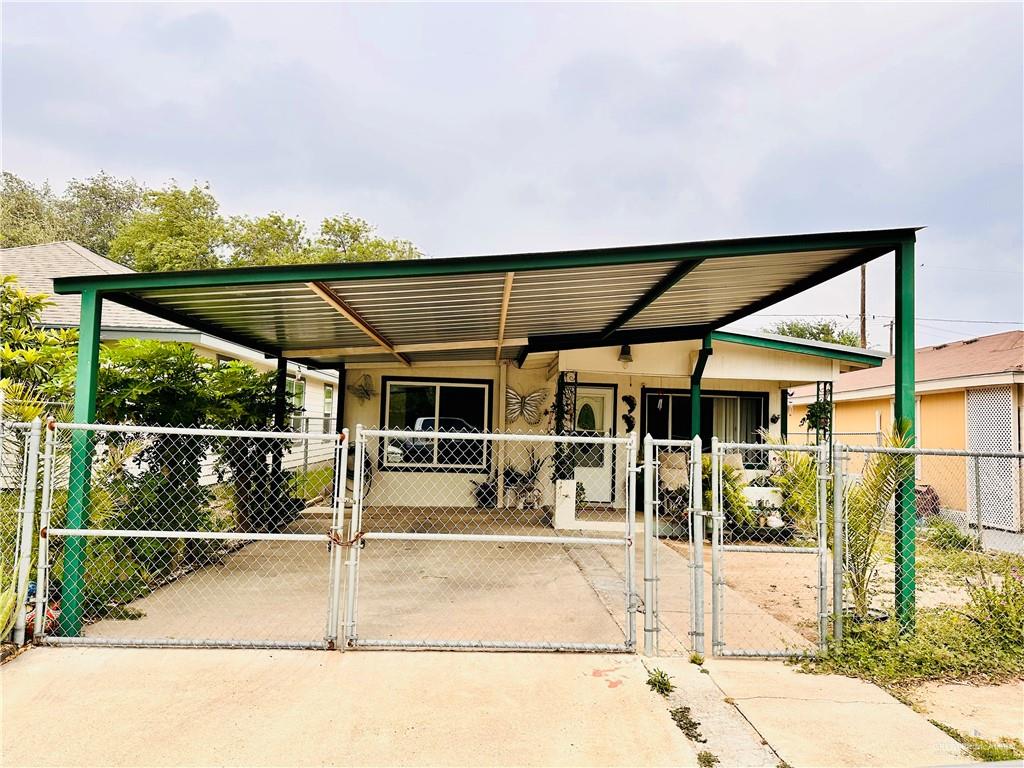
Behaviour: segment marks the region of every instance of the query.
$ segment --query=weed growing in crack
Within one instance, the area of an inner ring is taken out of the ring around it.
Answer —
[[[698,765],[702,768],[713,768],[720,763],[720,759],[710,751],[705,750],[698,753],[697,758]]]
[[[651,690],[663,696],[667,697],[675,688],[670,676],[662,670],[656,668],[650,671],[647,683]]]
[[[691,711],[689,707],[681,706],[668,711],[670,715],[677,726],[689,740],[700,743],[706,743],[707,740],[700,731],[700,722],[695,720],[691,715]]]

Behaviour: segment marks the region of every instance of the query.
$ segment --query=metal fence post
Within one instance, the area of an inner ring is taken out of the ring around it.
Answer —
[[[721,589],[724,582],[721,577],[721,554],[723,514],[721,502],[720,453],[718,438],[713,436],[711,440],[712,551],[712,655],[716,655],[723,645],[722,630],[722,594]]]
[[[16,645],[22,645],[25,639],[26,629],[26,607],[25,603],[32,556],[35,515],[36,488],[38,481],[39,442],[41,429],[41,420],[37,417],[31,423],[24,478],[25,490],[21,512],[21,524],[18,536],[18,565],[15,597],[17,601],[16,608],[16,616],[13,639]]]
[[[692,477],[691,482],[692,515],[693,527],[692,538],[693,560],[692,565],[694,598],[693,603],[693,649],[699,653],[705,653],[704,622],[704,575],[703,554],[704,532],[703,495],[702,477],[703,473],[702,446],[700,435],[695,435],[691,444]]]
[[[338,465],[335,469],[335,478],[330,549],[330,580],[327,643],[329,648],[335,646],[338,636],[341,594],[343,590],[342,581],[342,540],[344,536],[345,508],[347,501],[347,463],[349,447],[349,431],[345,427],[340,436],[340,443],[336,452],[336,460]]]
[[[362,425],[357,423],[354,457],[354,486],[349,531],[349,541],[347,565],[345,622],[345,641],[350,644],[355,640],[356,602],[358,571],[359,545],[356,540],[361,522],[361,516],[364,474],[365,437],[362,433]]]
[[[843,445],[836,445],[833,460],[833,521],[832,544],[833,586],[833,638],[837,641],[843,640],[843,624],[844,568],[845,516],[844,479],[846,454]]]
[[[626,644],[628,649],[635,650],[636,642],[636,609],[637,603],[635,590],[635,488],[637,473],[637,454],[636,435],[631,433],[627,449],[627,485],[626,544],[625,583],[627,620],[626,635]]]
[[[644,439],[643,472],[644,476],[643,499],[644,527],[644,653],[648,656],[654,655],[656,624],[656,610],[654,594],[655,581],[654,560],[654,549],[656,545],[654,538],[654,519],[653,504],[654,476],[653,467],[654,451],[653,438],[648,433]]]
[[[46,612],[48,600],[49,568],[48,538],[47,534],[52,510],[53,460],[56,424],[51,418],[47,424],[43,457],[43,476],[41,494],[41,505],[39,531],[39,545],[37,557],[37,571],[35,605],[34,637],[38,639],[46,632]]]
[[[819,628],[819,647],[824,648],[826,644],[828,624],[827,563],[827,529],[828,491],[830,448],[829,444],[825,443],[820,448],[818,456],[818,501],[817,505],[818,569],[818,606]]]
[[[983,550],[983,535],[984,527],[982,497],[981,468],[980,457],[976,455],[973,458],[974,484],[976,512],[977,536],[977,547],[979,551]]]

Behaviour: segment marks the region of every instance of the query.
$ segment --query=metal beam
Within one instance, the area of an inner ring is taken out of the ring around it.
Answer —
[[[500,308],[499,317],[498,334],[495,358],[496,363],[500,362],[505,331],[507,316],[510,300],[515,272],[508,272],[505,274],[502,298]]]
[[[607,338],[614,332],[622,328],[625,324],[658,299],[702,263],[705,259],[694,259],[678,263],[656,284],[604,328],[601,334],[601,338]]]
[[[277,359],[277,364],[275,376],[273,425],[276,430],[283,430],[285,426],[285,420],[288,408],[287,387],[288,365],[288,359],[282,356]]]
[[[587,333],[559,334],[530,337],[529,344],[523,351],[523,356],[531,353],[618,346],[625,344],[636,344],[691,340],[705,337],[707,330],[704,326],[675,326],[662,328],[617,331],[603,339],[599,333]]]
[[[701,383],[708,358],[713,354],[712,343],[712,337],[710,334],[704,337],[701,347],[698,351],[697,358],[690,380],[691,433],[691,438],[699,437],[701,426]]]
[[[915,248],[912,240],[900,244],[895,256],[895,349],[894,412],[897,429],[905,432],[912,446],[916,443],[915,428],[916,393],[915,388],[915,291],[914,269]],[[895,603],[897,620],[901,633],[913,632],[915,626],[916,596],[915,552],[916,546],[916,497],[914,476],[911,465],[903,467],[895,496]]]
[[[348,320],[371,339],[407,366],[411,365],[409,358],[397,351],[391,342],[345,303],[330,287],[322,283],[313,281],[305,284],[325,302]]]
[[[849,249],[882,248],[882,252],[892,251],[899,243],[913,238],[917,228],[805,234],[568,251],[482,256],[473,258],[457,257],[401,261],[322,264],[153,273],[137,273],[57,278],[53,288],[57,294],[79,293],[88,289],[110,292],[135,290],[224,286],[452,275],[461,275],[650,263],[660,261],[691,260]]]
[[[395,352],[404,353],[458,350],[486,349],[500,346],[500,342],[494,339],[454,341],[446,342],[429,342],[409,344],[399,344],[392,346]],[[297,357],[317,357],[356,356],[380,354],[386,350],[378,346],[346,346],[344,347],[329,347],[283,350],[283,354],[293,359]],[[528,339],[524,338],[505,339],[504,346],[522,346],[528,344]]]
[[[74,410],[74,421],[80,424],[95,423],[102,308],[102,297],[95,291],[84,291],[81,298]],[[89,524],[93,444],[91,431],[72,429],[67,506],[67,528],[87,528]],[[85,538],[74,536],[67,539],[63,555],[63,593],[60,620],[61,635],[68,637],[77,636],[81,630],[82,621],[86,551]]]

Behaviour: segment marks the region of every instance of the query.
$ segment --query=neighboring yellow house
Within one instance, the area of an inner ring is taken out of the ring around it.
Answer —
[[[997,334],[916,349],[917,445],[923,448],[986,451],[1020,451],[1024,419],[1024,330]],[[890,427],[893,419],[893,359],[887,359],[881,367],[843,373],[834,384],[834,429],[836,442],[855,445],[876,444]],[[967,462],[944,457],[924,457],[917,462],[918,483],[936,488],[943,506],[966,511],[973,506],[974,472]],[[1007,489],[995,519],[986,519],[986,525],[1021,531],[1021,463],[1010,460],[987,460],[978,479],[987,489],[996,486]],[[795,388],[790,399],[789,429],[792,439],[802,438],[800,422],[815,397],[814,387]]]

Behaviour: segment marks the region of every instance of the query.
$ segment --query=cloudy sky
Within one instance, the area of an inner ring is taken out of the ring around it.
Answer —
[[[1022,326],[1023,93],[1021,4],[736,5],[303,5],[7,4],[3,5],[3,167],[33,181],[63,182],[101,170],[149,183],[208,181],[227,213],[287,212],[312,222],[344,210],[374,221],[385,235],[410,238],[431,257],[891,226],[928,226],[919,238],[918,339],[923,345]],[[769,314],[833,314],[852,328],[859,301],[852,274],[770,310]],[[872,345],[887,346],[884,324],[892,313],[891,259],[869,267]],[[766,314],[739,326],[754,329],[776,319]],[[949,318],[1018,323],[950,323]]]

